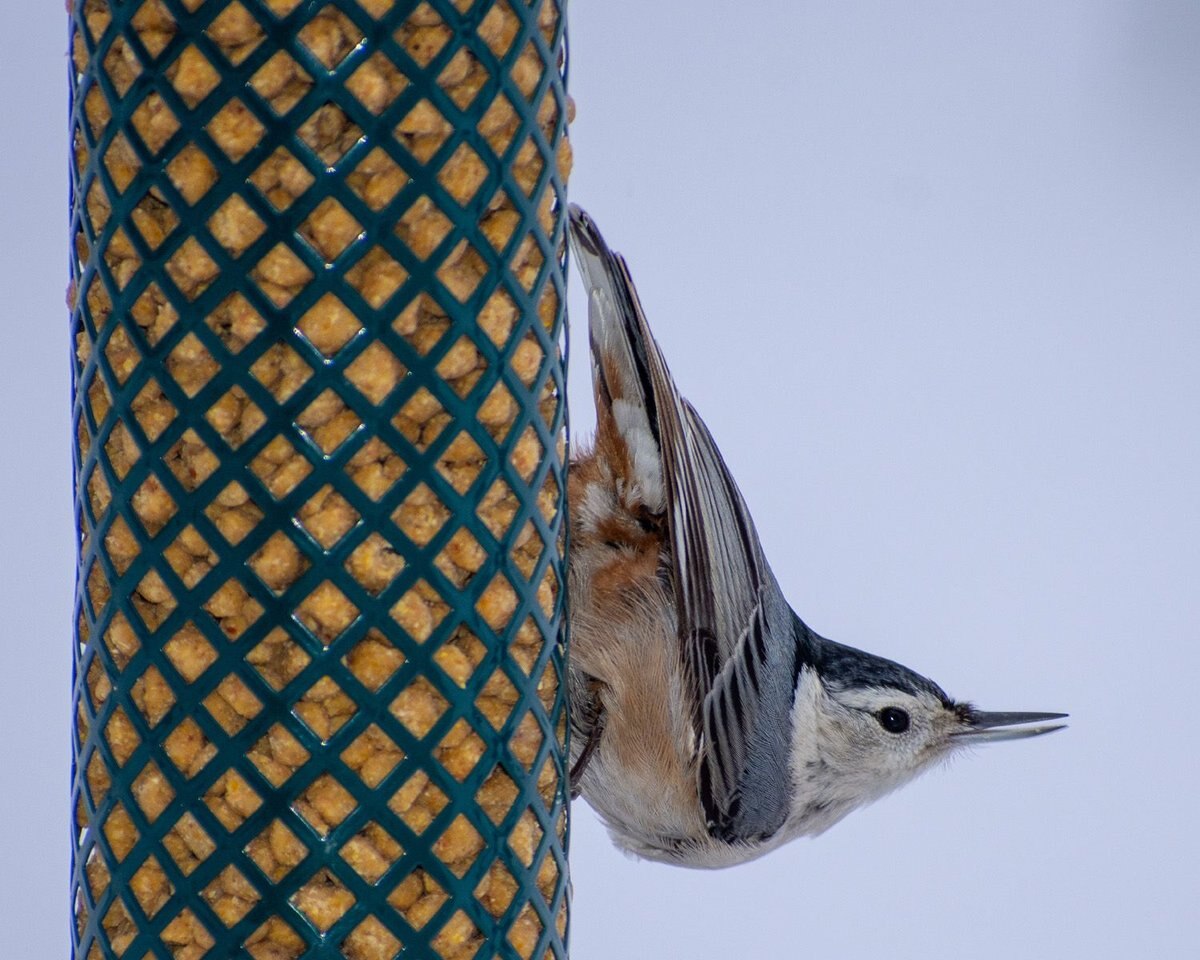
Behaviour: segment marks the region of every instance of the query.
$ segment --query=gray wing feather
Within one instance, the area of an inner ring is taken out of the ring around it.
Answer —
[[[630,359],[631,375],[640,381],[647,416],[659,449],[670,543],[670,563],[685,676],[689,684],[699,756],[699,790],[711,832],[730,840],[769,836],[782,824],[790,796],[785,764],[790,741],[788,718],[792,699],[789,630],[772,630],[779,606],[787,609],[766,563],[755,527],[739,491],[703,420],[680,395],[647,322],[625,261],[610,251],[587,215],[574,206],[571,212],[571,237],[589,284],[612,309],[591,312],[592,345],[603,345]]]

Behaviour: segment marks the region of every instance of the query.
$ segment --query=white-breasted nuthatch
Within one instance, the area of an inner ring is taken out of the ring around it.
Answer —
[[[617,846],[640,857],[694,867],[721,867],[754,859],[798,836],[819,834],[854,809],[888,793],[963,745],[1029,737],[1061,728],[1058,713],[992,713],[952,700],[934,682],[895,662],[821,638],[792,611],[767,563],[747,508],[703,420],[679,393],[649,328],[624,259],[610,251],[586,213],[572,206],[569,237],[589,295],[589,327],[598,423],[593,447],[577,456],[568,473],[571,529],[569,578],[573,785],[603,818]]]

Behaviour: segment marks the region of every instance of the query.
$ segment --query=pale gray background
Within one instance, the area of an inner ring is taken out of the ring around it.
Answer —
[[[983,749],[847,820],[818,841],[800,841],[749,867],[703,874],[628,861],[613,849],[590,811],[578,803],[573,828],[573,958],[844,958],[1193,956],[1198,937],[1200,580],[1200,5],[1192,2],[812,3],[573,0],[571,86],[579,105],[572,192],[629,258],[654,326],[682,387],[709,421],[755,513],[776,572],[796,607],[819,632],[902,660],[989,709],[1069,709],[1073,728],[1046,740]],[[4,296],[0,389],[4,671],[0,680],[0,905],[5,955],[38,960],[65,956],[71,546],[67,404],[64,22],[59,4],[7,3],[0,43],[0,289]],[[579,434],[591,424],[582,336],[578,336],[571,401]]]

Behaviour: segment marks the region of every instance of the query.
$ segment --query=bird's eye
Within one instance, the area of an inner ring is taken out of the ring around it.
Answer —
[[[877,718],[881,726],[887,731],[894,734],[899,734],[904,732],[910,727],[910,718],[907,712],[899,708],[893,707],[881,709],[877,714]]]

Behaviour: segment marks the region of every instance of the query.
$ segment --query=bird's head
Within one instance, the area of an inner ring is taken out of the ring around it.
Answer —
[[[826,641],[818,659],[800,670],[793,713],[794,825],[804,833],[819,833],[858,806],[865,805],[910,780],[963,746],[1002,740],[1028,738],[1062,728],[1063,713],[1000,713],[980,711],[971,704],[953,701],[936,683],[899,664],[858,650]]]

